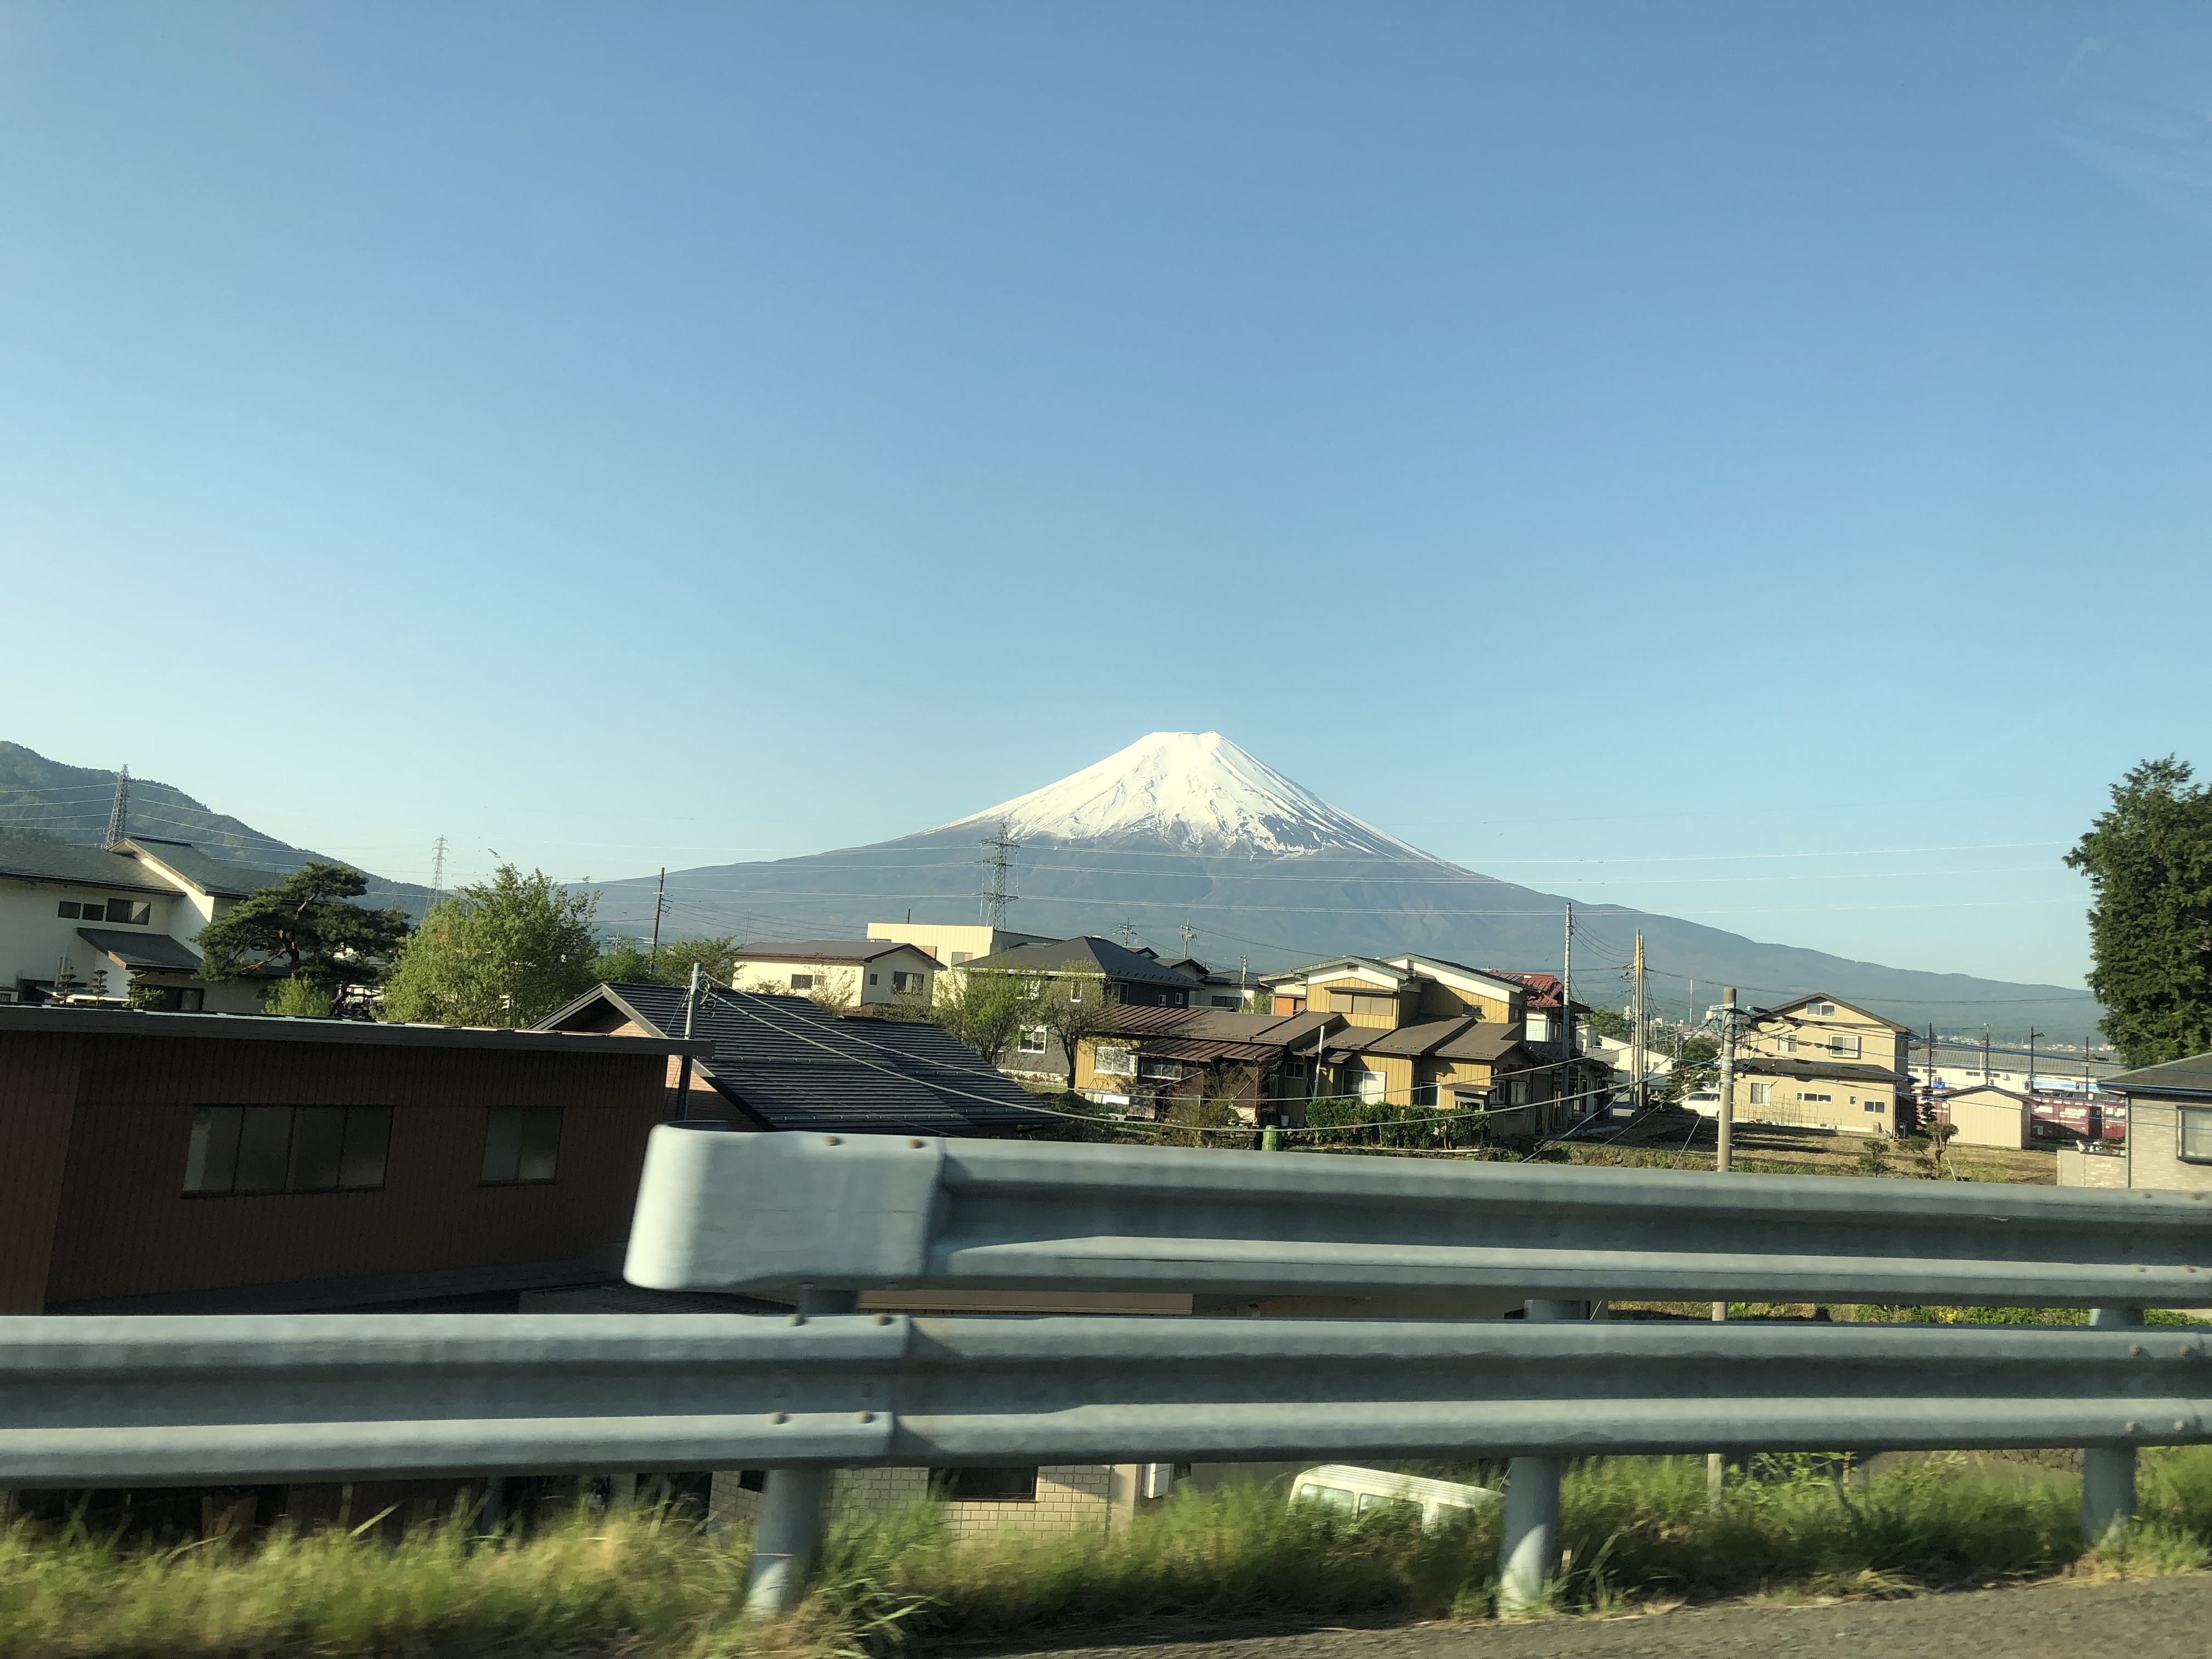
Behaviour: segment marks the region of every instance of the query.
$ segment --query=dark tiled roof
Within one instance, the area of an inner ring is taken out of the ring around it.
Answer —
[[[201,891],[213,896],[243,897],[260,889],[285,881],[287,872],[237,864],[213,857],[191,843],[133,836],[127,844],[141,850],[143,854]]]
[[[1354,1026],[1338,1035],[1336,1042],[1366,1054],[1410,1057],[1425,1054],[1457,1037],[1479,1023],[1475,1016],[1465,1015],[1385,1030],[1369,1031]]]
[[[959,1135],[1036,1127],[1050,1121],[1024,1090],[937,1027],[839,1018],[804,998],[708,988],[699,1000],[692,1035],[714,1042],[714,1059],[702,1068],[717,1089],[750,1116],[772,1129]],[[600,987],[543,1023],[558,1028],[605,1000],[660,1034],[682,1034],[684,992],[672,987],[627,983]]]
[[[78,937],[126,967],[198,973],[202,963],[198,956],[179,941],[165,934],[117,929],[82,927],[76,930]]]
[[[1436,1048],[1434,1057],[1440,1059],[1497,1062],[1522,1045],[1510,1034],[1510,1028],[1496,1023],[1478,1024]]]
[[[40,880],[65,882],[117,890],[169,895],[178,890],[126,854],[65,843],[11,838],[0,839],[0,874]]]
[[[1170,971],[1153,960],[1107,939],[1092,936],[1083,937],[1015,947],[963,964],[969,969],[1024,969],[1046,973],[1071,971],[1097,973],[1114,980],[1188,988],[1194,982],[1188,975]]]
[[[2100,1087],[2124,1094],[2212,1094],[2212,1054],[2205,1054],[2121,1073],[2101,1079]]]

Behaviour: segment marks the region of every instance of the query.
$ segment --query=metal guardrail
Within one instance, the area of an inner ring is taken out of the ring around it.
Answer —
[[[649,1468],[824,1467],[1503,1455],[1543,1458],[1791,1448],[2127,1447],[2212,1441],[2212,1340],[2191,1330],[2057,1331],[2037,1328],[1061,1317],[1040,1318],[465,1316],[0,1319],[0,1486],[88,1486]]]
[[[2013,1186],[1809,1179],[1806,1177],[904,1138],[740,1134],[663,1125],[651,1136],[625,1271],[632,1283],[668,1290],[761,1291],[803,1284],[844,1289],[1184,1291],[1294,1295],[1486,1291],[1527,1297],[2154,1307],[2212,1305],[2212,1194],[2080,1191]]]

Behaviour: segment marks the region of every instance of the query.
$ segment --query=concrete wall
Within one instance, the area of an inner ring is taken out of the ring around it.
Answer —
[[[2127,1168],[2124,1158],[2090,1154],[2070,1149],[2061,1149],[2056,1152],[2057,1183],[2059,1187],[2112,1189],[2122,1188],[2127,1185]]]
[[[942,1505],[947,1530],[956,1540],[980,1536],[1006,1529],[1107,1536],[1117,1509],[1125,1518],[1135,1512],[1136,1465],[1080,1465],[1041,1467],[1033,1501],[952,1502]],[[915,1468],[842,1469],[834,1475],[830,1498],[830,1516],[898,1509],[929,1498],[929,1470]],[[721,1471],[714,1475],[709,1507],[710,1520],[724,1524],[750,1524],[757,1520],[762,1493],[743,1487],[737,1471]]]
[[[2181,1159],[2179,1113],[2185,1109],[2175,1103],[2137,1097],[2130,1101],[2126,1182],[2131,1187],[2169,1190],[2212,1190],[2212,1163],[2192,1163]],[[2212,1112],[2210,1102],[2198,1110]]]

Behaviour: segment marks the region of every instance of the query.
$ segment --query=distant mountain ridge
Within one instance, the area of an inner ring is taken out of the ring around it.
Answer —
[[[1053,784],[929,830],[876,844],[791,859],[669,872],[667,927],[759,939],[857,934],[872,921],[975,921],[988,838],[1003,824],[1020,846],[1006,925],[1028,933],[1119,936],[1125,927],[1165,955],[1191,952],[1211,964],[1271,971],[1339,955],[1419,951],[1483,967],[1557,971],[1564,965],[1565,899],[1449,865],[1330,805],[1218,733],[1156,732]],[[2081,1042],[2100,1014],[2086,989],[1923,972],[1750,939],[1718,928],[1618,906],[1577,904],[1576,984],[1583,1000],[1620,1004],[1635,932],[1645,933],[1652,1006],[1674,1016],[1717,1002],[1722,984],[1735,984],[1747,1002],[1767,1005],[1824,989],[1917,1027],[2005,1033],[2041,1025],[2053,1041]],[[631,933],[650,925],[653,878],[605,883],[601,921]]]
[[[34,835],[78,845],[100,846],[106,842],[116,773],[54,762],[20,744],[0,740],[0,832]],[[159,781],[133,777],[130,781],[128,830],[161,839],[189,841],[213,856],[234,864],[288,873],[312,861],[351,863],[264,836],[234,817],[215,811],[179,789]],[[397,906],[420,918],[431,896],[427,887],[389,880],[364,871],[369,884],[362,902],[379,907]]]

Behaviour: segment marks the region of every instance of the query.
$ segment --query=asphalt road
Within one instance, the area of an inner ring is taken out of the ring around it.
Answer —
[[[2212,1651],[2212,1574],[2079,1587],[2061,1582],[2013,1589],[1807,1607],[1729,1606],[1612,1620],[1562,1620],[1528,1624],[1317,1629],[1290,1634],[1126,1638],[1093,1645],[1061,1641],[1019,1650],[1062,1659],[2052,1659],[2112,1655],[2116,1659],[2203,1659]]]

